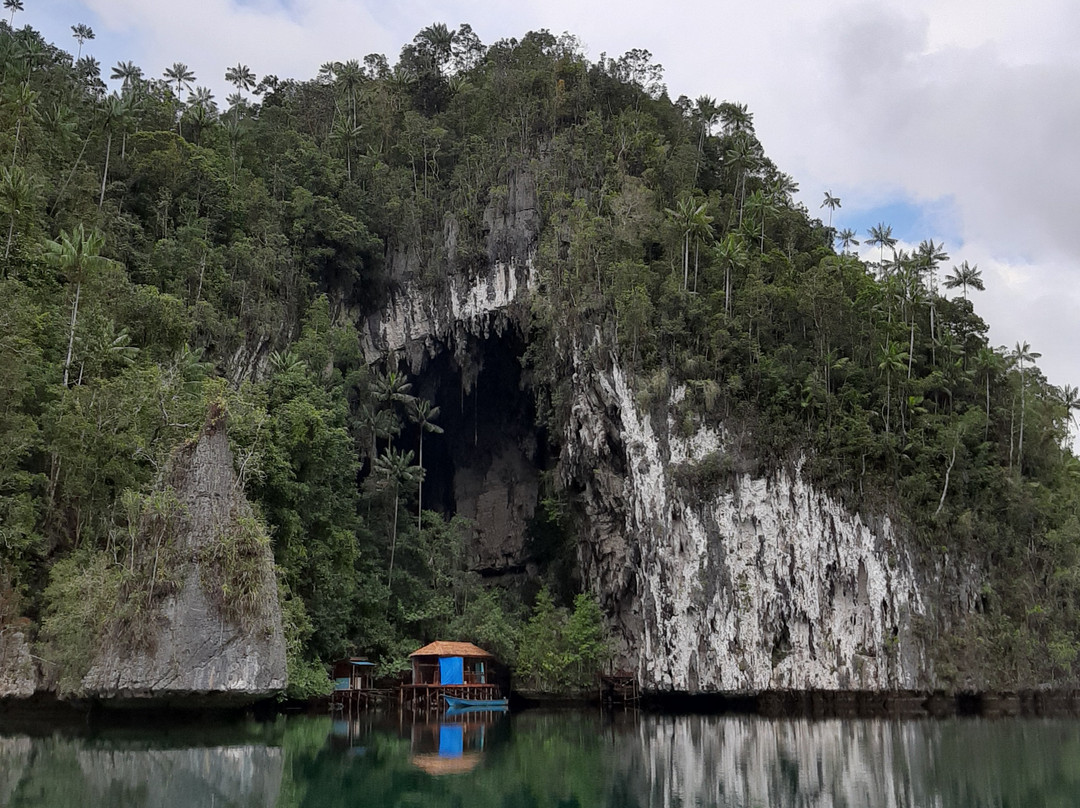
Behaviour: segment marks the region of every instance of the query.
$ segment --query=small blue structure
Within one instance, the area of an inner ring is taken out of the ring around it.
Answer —
[[[333,666],[333,677],[335,685],[335,691],[340,692],[371,690],[375,664],[362,657],[352,657],[335,662]]]

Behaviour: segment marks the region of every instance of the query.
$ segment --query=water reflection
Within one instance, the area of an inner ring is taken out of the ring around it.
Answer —
[[[0,737],[0,806],[22,807],[81,808],[88,806],[159,806],[169,808],[194,805],[252,807],[275,806],[279,800],[283,769],[282,749],[257,738],[253,741],[233,734],[216,742],[203,729],[176,737],[159,733],[157,738],[149,739],[145,733],[117,733],[88,737],[53,735],[45,737]]]
[[[410,762],[417,768],[431,775],[461,774],[471,771],[477,767],[483,758],[485,744],[489,737],[497,737],[497,724],[508,719],[505,711],[477,710],[449,710],[438,721],[418,722],[410,725]]]
[[[495,715],[481,712],[411,724],[401,716],[368,714],[342,722],[325,718],[297,718],[224,730],[112,731],[81,735],[0,735],[0,806],[165,806],[279,806],[283,808],[334,808],[338,806],[522,806],[526,808],[650,808],[661,806],[823,808],[854,806],[962,808],[1080,804],[1080,723],[1075,720],[778,720],[747,716],[621,716],[615,720],[590,713]]]

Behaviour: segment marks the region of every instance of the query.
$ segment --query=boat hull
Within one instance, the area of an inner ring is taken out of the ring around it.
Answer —
[[[474,699],[466,699],[443,695],[449,709],[456,710],[499,710],[508,708],[508,699],[490,699],[486,700]]]

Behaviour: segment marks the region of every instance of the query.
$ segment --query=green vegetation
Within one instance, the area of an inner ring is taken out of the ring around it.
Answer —
[[[855,507],[891,515],[912,538],[917,557],[942,581],[937,609],[972,565],[991,571],[974,619],[943,632],[945,614],[933,614],[925,629],[957,682],[1017,686],[1072,679],[1080,642],[1080,463],[1066,448],[1078,402],[1075,388],[1056,389],[1040,374],[1030,345],[993,349],[967,295],[983,287],[977,268],[961,262],[941,282],[963,295],[945,298],[938,284],[951,259],[941,245],[926,240],[913,255],[899,250],[885,222],[868,234],[879,261],[865,265],[848,252],[858,234],[831,227],[841,201],[826,192],[827,225],[792,200],[796,185],[766,157],[746,107],[709,98],[670,100],[647,50],[589,63],[575,39],[539,31],[484,47],[469,28],[426,27],[391,63],[381,55],[327,65],[309,82],[256,76],[242,63],[226,70],[236,91],[223,109],[182,62],[153,79],[129,62],[115,65],[110,93],[93,57],[61,51],[32,31],[0,23],[0,155],[7,155],[0,182],[0,585],[5,613],[25,615],[40,628],[38,638],[75,682],[102,625],[93,600],[118,591],[148,553],[133,525],[171,453],[198,433],[211,402],[226,401],[240,480],[259,517],[211,552],[228,570],[210,585],[241,620],[253,609],[243,558],[268,535],[280,572],[293,679],[300,692],[318,691],[318,664],[353,651],[372,654],[391,672],[421,643],[440,635],[472,639],[517,664],[539,683],[573,684],[604,657],[595,602],[574,599],[568,544],[576,540],[573,492],[546,485],[530,540],[542,556],[554,599],[541,594],[530,620],[520,592],[484,588],[465,561],[466,524],[423,508],[425,448],[440,437],[439,407],[417,395],[393,358],[378,368],[364,363],[357,324],[406,276],[436,289],[449,272],[475,274],[509,248],[491,240],[484,210],[504,202],[523,177],[535,183],[541,207],[537,260],[541,289],[529,314],[527,367],[547,434],[562,435],[573,361],[620,361],[643,409],[666,408],[679,387],[678,429],[721,423],[752,440],[758,463],[776,465],[805,457],[802,472]],[[702,495],[733,471],[716,457],[674,470],[679,484]],[[153,568],[137,582],[161,594]]]

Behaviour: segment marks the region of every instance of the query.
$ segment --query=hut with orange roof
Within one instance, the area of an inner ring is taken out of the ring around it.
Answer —
[[[444,705],[443,694],[468,699],[494,699],[500,696],[500,688],[493,674],[497,662],[492,654],[471,643],[435,641],[409,654],[412,665],[412,683],[402,688],[402,703],[415,709],[441,709]]]

